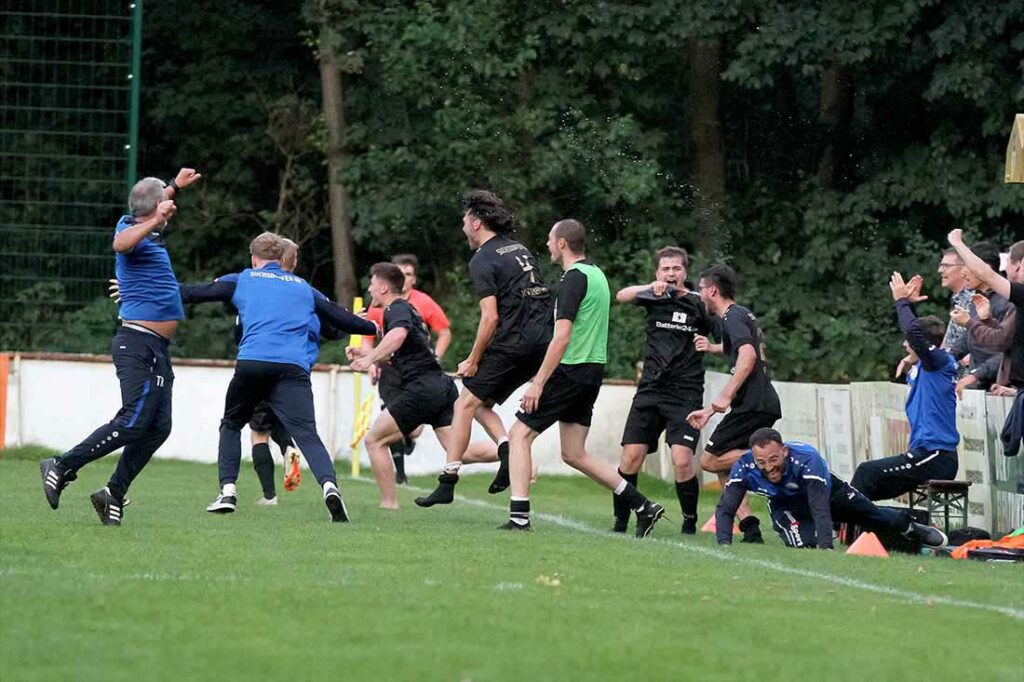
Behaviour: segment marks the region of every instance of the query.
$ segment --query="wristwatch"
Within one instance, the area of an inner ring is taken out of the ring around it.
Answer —
[[[176,183],[175,179],[172,179],[166,184],[174,190],[175,194],[177,194],[181,192],[181,188]]]

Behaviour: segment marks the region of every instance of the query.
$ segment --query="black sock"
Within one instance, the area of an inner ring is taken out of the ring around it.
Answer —
[[[253,465],[260,482],[263,492],[264,497],[268,499],[274,498],[276,494],[274,479],[274,466],[269,444],[265,443],[257,443],[252,446],[252,453]]]
[[[627,481],[624,489],[616,495],[622,498],[623,502],[632,510],[641,510],[648,502],[647,498],[640,493],[632,484]]]
[[[613,494],[613,510],[615,518],[628,521],[630,515],[631,509],[621,495]],[[634,484],[637,474],[625,474],[620,468],[618,472],[620,476],[629,483]],[[634,479],[631,482],[630,478]]]
[[[404,455],[393,455],[393,460],[396,472],[396,480],[400,481],[404,481],[406,478],[404,462]]]
[[[675,486],[676,492],[682,515],[684,519],[696,519],[700,487],[696,475],[689,480],[682,482],[676,481]]]
[[[510,499],[510,521],[518,525],[523,526],[528,525],[530,520],[530,504],[529,499]]]

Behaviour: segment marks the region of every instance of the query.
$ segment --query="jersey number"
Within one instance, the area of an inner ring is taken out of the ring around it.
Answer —
[[[517,255],[514,257],[524,272],[530,273],[530,279],[532,284],[536,283],[534,268],[534,265],[530,263],[527,257]]]

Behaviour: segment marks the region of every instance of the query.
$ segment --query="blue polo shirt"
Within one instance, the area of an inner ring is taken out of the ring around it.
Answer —
[[[183,319],[184,311],[177,280],[161,233],[155,232],[144,238],[128,253],[116,253],[115,272],[120,290],[119,316],[125,320],[158,321],[174,321]],[[124,214],[117,225],[115,235],[134,225],[134,217]]]
[[[315,311],[315,300],[324,296],[301,278],[284,270],[275,262],[258,269],[248,269],[238,274],[226,275],[219,282],[232,282],[236,285],[231,301],[239,313],[243,333],[236,359],[296,364],[308,371],[315,360],[320,323]]]

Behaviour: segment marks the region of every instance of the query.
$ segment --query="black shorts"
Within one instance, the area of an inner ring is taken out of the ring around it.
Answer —
[[[521,386],[532,379],[541,366],[547,349],[546,345],[525,348],[520,351],[486,350],[479,364],[476,374],[463,380],[463,386],[487,405],[502,404]]]
[[[653,387],[641,387],[634,396],[624,429],[621,445],[642,444],[646,445],[649,453],[657,450],[659,437],[664,430],[666,434],[666,441],[670,446],[677,445],[689,448],[696,452],[699,444],[700,430],[693,428],[685,419],[692,411],[702,409],[703,393],[670,391]]]
[[[402,385],[395,396],[389,396],[387,409],[396,422],[403,435],[409,436],[420,426],[426,424],[436,429],[450,426],[453,418],[453,409],[458,393],[453,380],[445,374],[418,377],[415,381]]]
[[[280,425],[271,407],[269,401],[262,401],[257,405],[249,422],[249,427],[253,432],[262,433],[270,433],[281,426]]]
[[[591,384],[574,381],[560,365],[545,385],[536,410],[528,415],[520,410],[516,414],[516,418],[535,431],[541,433],[556,422],[563,422],[579,424],[587,427],[591,425],[593,409],[601,387],[601,383]]]
[[[399,395],[401,388],[401,379],[399,373],[390,366],[382,366],[378,384],[378,393],[382,402],[382,409],[386,409],[390,401],[394,400]]]
[[[705,450],[713,455],[722,455],[732,450],[749,449],[749,438],[758,429],[772,427],[780,417],[774,414],[758,412],[728,412],[707,441]]]

